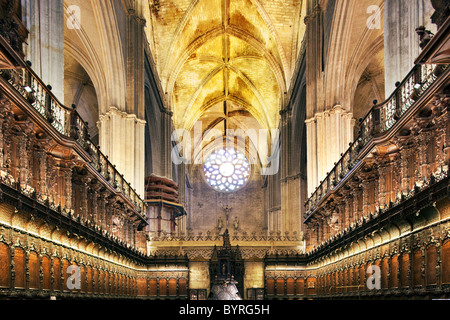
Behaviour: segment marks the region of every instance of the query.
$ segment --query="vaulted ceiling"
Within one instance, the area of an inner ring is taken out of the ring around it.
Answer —
[[[278,127],[279,113],[289,89],[304,32],[304,0],[150,0],[145,14],[147,35],[166,100],[174,114],[173,118],[176,129],[192,129],[196,121],[202,121],[204,129],[224,129],[224,123],[230,128],[274,129]]]

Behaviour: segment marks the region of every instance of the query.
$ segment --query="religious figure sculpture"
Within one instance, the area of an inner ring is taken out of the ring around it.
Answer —
[[[237,231],[239,228],[239,221],[237,217],[236,216],[233,223],[235,231]]]
[[[219,231],[220,233],[220,231],[223,227],[223,221],[221,217],[219,217],[217,227]]]

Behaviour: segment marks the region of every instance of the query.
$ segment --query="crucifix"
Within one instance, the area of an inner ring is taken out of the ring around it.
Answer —
[[[232,210],[232,208],[227,206],[223,208],[225,212],[226,223],[226,227],[228,230],[229,224],[229,216]]]

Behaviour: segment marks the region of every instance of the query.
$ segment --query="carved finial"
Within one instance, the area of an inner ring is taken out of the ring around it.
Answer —
[[[426,29],[424,26],[419,26],[421,27],[416,28],[416,32],[419,36],[420,40],[420,46],[423,50],[428,43],[433,37],[434,35],[431,31],[427,30]]]

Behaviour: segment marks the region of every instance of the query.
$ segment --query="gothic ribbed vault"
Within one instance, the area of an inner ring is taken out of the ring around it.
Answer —
[[[278,127],[279,112],[291,83],[291,79],[304,32],[302,0],[279,1],[247,0],[230,1],[226,0],[177,0],[175,1],[150,1],[145,18],[147,22],[146,29],[152,52],[169,108],[174,112],[174,123],[176,128],[191,130],[196,121],[202,121],[204,130],[215,128],[223,131],[225,119],[229,128],[274,129]]]

